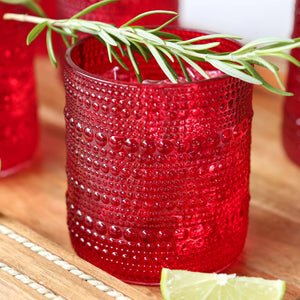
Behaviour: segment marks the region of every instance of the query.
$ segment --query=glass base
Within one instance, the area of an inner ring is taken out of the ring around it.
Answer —
[[[96,264],[95,263],[88,255],[87,257],[79,250],[83,250],[82,249],[78,249],[77,250],[76,245],[72,244],[75,251],[78,256],[87,261],[111,275],[126,283],[130,284],[146,286],[159,286],[160,284],[160,276],[152,279],[154,280],[152,281],[145,281],[141,278],[143,280],[134,280],[126,279],[126,276],[119,276],[115,273]],[[193,272],[214,273],[219,273],[225,270],[238,260],[238,258],[241,254],[244,248],[246,240],[246,236],[245,236],[242,244],[241,244],[239,249],[236,249],[236,254],[232,259],[232,260],[226,263],[221,267],[217,269],[212,270],[208,270],[202,269],[206,267],[200,266],[199,265],[199,269],[189,270],[188,268],[182,267],[175,267],[166,266],[166,268],[173,269],[181,270],[185,270]],[[165,266],[161,266],[162,269]],[[72,234],[71,237],[71,242],[72,240]]]
[[[160,284],[160,282],[148,283],[136,281],[132,281],[124,280],[122,278],[122,281],[126,283],[135,285],[150,286],[159,286]],[[230,266],[237,260],[238,256],[237,257],[233,259],[230,263],[223,267],[219,269],[212,273],[219,273],[226,269]],[[193,272],[195,272],[194,270]]]

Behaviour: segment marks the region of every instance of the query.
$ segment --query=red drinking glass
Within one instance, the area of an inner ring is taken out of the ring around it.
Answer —
[[[252,86],[235,78],[223,75],[207,64],[201,64],[214,78],[207,80],[199,78],[193,83],[169,84],[156,63],[152,61],[148,64],[137,58],[146,82],[142,84],[136,83],[134,72],[124,73],[118,71],[118,66],[108,62],[106,48],[92,37],[80,41],[67,51],[64,76],[66,95],[65,117],[66,123],[67,162],[66,169],[68,180],[67,203],[69,232],[73,246],[78,255],[107,272],[127,282],[145,284],[158,284],[162,267],[208,272],[220,271],[235,260],[243,248],[247,231],[249,198],[249,165],[252,113]],[[240,47],[235,42],[224,39],[215,51],[232,51]],[[193,38],[201,33],[182,30],[170,31],[186,39]]]
[[[32,48],[26,45],[26,38],[27,34],[30,30],[30,25],[22,24],[18,22],[3,20],[3,14],[7,12],[24,13],[29,13],[20,6],[9,5],[0,3],[0,34],[1,38],[0,49],[0,138],[0,157],[2,165],[1,176],[4,176],[14,172],[21,168],[25,163],[31,159],[36,149],[38,136],[37,103],[36,104],[35,86],[33,64],[33,53]]]
[[[293,93],[294,95],[289,97],[285,97],[283,122],[282,133],[283,144],[286,152],[289,157],[296,163],[300,166],[300,68],[290,63],[289,68],[287,86],[288,91]],[[300,0],[297,0],[295,4],[295,15],[294,28],[292,36],[295,38],[300,36]],[[291,53],[296,59],[300,60],[300,48],[292,49]]]

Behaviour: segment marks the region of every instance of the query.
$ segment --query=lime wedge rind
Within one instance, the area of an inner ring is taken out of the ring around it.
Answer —
[[[191,272],[180,270],[172,270],[164,268],[161,275],[161,291],[164,300],[230,300],[234,299],[245,300],[255,299],[260,300],[282,300],[284,296],[286,288],[286,283],[281,280],[268,280],[256,277],[240,277],[233,274],[229,275],[225,274],[205,273]]]

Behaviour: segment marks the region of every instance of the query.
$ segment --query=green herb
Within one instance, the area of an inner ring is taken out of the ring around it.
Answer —
[[[5,4],[19,5],[23,5],[25,6],[32,11],[38,15],[42,17],[46,17],[46,15],[43,10],[37,2],[39,2],[39,0],[0,0],[0,2],[7,3]]]
[[[51,62],[56,66],[56,60],[52,44],[52,31],[59,32],[68,48],[70,45],[68,37],[72,38],[72,43],[76,42],[78,38],[77,32],[83,32],[94,36],[107,47],[108,56],[110,61],[114,58],[123,68],[128,69],[121,56],[128,56],[140,83],[143,80],[134,52],[142,55],[147,62],[152,56],[172,83],[178,83],[178,75],[169,62],[178,62],[187,80],[192,81],[187,71],[187,66],[191,66],[205,78],[210,78],[196,62],[207,62],[224,73],[252,84],[258,84],[275,93],[283,95],[292,95],[286,92],[278,74],[279,68],[267,60],[266,56],[276,56],[287,60],[300,67],[300,62],[285,52],[300,46],[300,38],[293,39],[285,38],[264,38],[253,41],[232,52],[218,53],[212,50],[221,42],[211,42],[211,39],[240,39],[240,38],[223,34],[216,34],[201,36],[188,40],[184,40],[173,34],[161,30],[178,17],[177,13],[170,11],[150,11],[139,15],[125,23],[119,28],[113,25],[101,22],[82,20],[81,17],[105,5],[120,0],[104,0],[86,8],[69,19],[59,20],[25,15],[11,14],[4,15],[4,19],[11,19],[24,22],[31,22],[37,24],[28,35],[27,44],[31,43],[43,30],[47,28],[47,48]],[[168,14],[173,16],[169,21],[156,28],[152,29],[131,25],[143,17],[159,13]],[[265,80],[254,67],[256,65],[261,66],[271,71],[276,77],[281,89],[277,89]],[[207,43],[196,44],[198,41],[207,41]],[[121,55],[115,50],[120,49]]]

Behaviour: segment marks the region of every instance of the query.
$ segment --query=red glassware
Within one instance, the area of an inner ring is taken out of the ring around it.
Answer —
[[[292,64],[289,64],[289,69],[287,85],[287,90],[295,95],[285,98],[284,109],[283,123],[282,132],[283,144],[286,152],[291,159],[300,166],[300,68]],[[295,38],[300,36],[300,0],[297,0],[295,6],[295,15],[294,28],[292,36]],[[291,53],[296,59],[300,60],[300,49],[298,48],[292,50]]]
[[[112,23],[118,26],[123,24],[139,14],[152,10],[165,10],[178,11],[178,0],[127,0],[108,4],[82,17],[89,20],[94,20],[108,23]],[[78,1],[68,0],[58,0],[58,13],[60,18],[69,18],[88,6],[100,1],[98,0],[82,0]],[[161,24],[170,19],[171,15],[161,14],[148,16],[135,23],[141,25],[152,25]]]
[[[67,156],[66,170],[68,179],[67,202],[69,231],[73,246],[78,255],[102,269],[127,282],[143,284],[158,284],[162,267],[208,272],[220,271],[234,261],[243,248],[247,231],[249,198],[249,169],[252,111],[252,85],[220,73],[207,64],[202,65],[214,78],[207,80],[200,79],[191,83],[171,84],[167,81],[152,81],[166,78],[154,61],[148,64],[140,60],[141,71],[148,83],[137,84],[133,72],[117,74],[122,81],[114,80],[118,67],[109,63],[106,50],[95,38],[88,38],[82,40],[67,51],[65,73],[66,105],[65,109]],[[239,47],[234,41],[224,40],[216,51],[232,51]],[[201,34],[193,31],[175,30],[173,32],[188,40]]]
[[[19,23],[19,22],[3,20],[3,14],[7,12],[24,13],[29,13],[21,7],[12,5],[0,4],[0,5],[0,34],[1,38],[0,49],[0,138],[0,157],[2,165],[0,176],[4,176],[14,172],[21,168],[25,163],[31,159],[36,149],[38,137],[37,105],[36,101],[33,62],[33,52],[32,48],[26,45],[26,36],[30,29],[30,25]]]
[[[57,14],[57,0],[41,0],[41,6],[48,17],[49,16],[51,18],[55,18]]]

